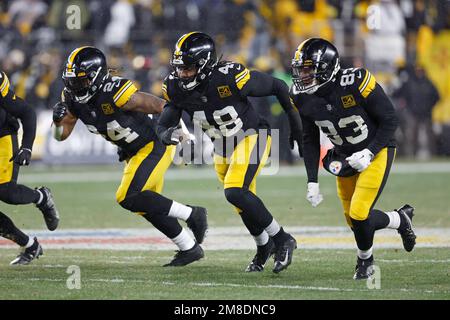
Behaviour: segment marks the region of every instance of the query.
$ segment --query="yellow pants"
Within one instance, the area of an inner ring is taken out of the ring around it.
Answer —
[[[116,193],[116,200],[120,203],[125,199],[128,193],[140,192],[146,190],[150,190],[161,194],[164,183],[164,176],[172,161],[175,154],[175,146],[164,146],[158,142],[153,142],[153,141],[148,144],[139,150],[137,154],[130,158],[125,166],[121,183]]]
[[[362,172],[350,177],[337,177],[337,192],[343,207],[346,220],[349,226],[352,227],[351,218],[355,220],[366,220],[370,212],[381,193],[387,180],[395,155],[395,148],[384,148],[376,155],[367,169]]]
[[[214,154],[215,170],[219,180],[223,183],[224,189],[231,188],[246,188],[256,195],[256,178],[262,168],[266,162],[270,151],[271,143],[271,137],[269,136],[263,137],[258,134],[254,134],[246,137],[236,146],[231,156],[226,158]],[[236,208],[237,212],[241,212],[240,208]]]
[[[13,155],[15,150],[17,150],[17,146],[18,144],[16,135],[7,135],[0,138],[0,184],[9,183],[9,182],[17,180],[18,171],[20,167],[10,160]]]

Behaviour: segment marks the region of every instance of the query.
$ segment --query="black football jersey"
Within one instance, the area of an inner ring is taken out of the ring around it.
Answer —
[[[137,151],[152,141],[157,141],[155,130],[156,120],[154,120],[148,115],[141,112],[130,111],[126,111],[120,108],[126,104],[132,95],[138,90],[131,80],[126,79],[119,77],[113,77],[109,76],[105,81],[99,90],[86,104],[82,104],[71,101],[68,103],[70,112],[84,123],[89,131],[96,134],[100,134],[107,140],[120,147],[131,156],[137,153]]]
[[[372,91],[376,89],[376,81],[374,77],[368,70],[360,68],[343,69],[337,74],[334,86],[332,92],[324,97],[313,94],[311,95],[299,93],[294,84],[291,88],[290,93],[292,103],[299,111],[303,121],[307,121],[316,125],[328,137],[335,147],[336,151],[341,154],[350,155],[365,148],[372,142],[376,135],[380,124],[369,113],[367,107],[367,100]],[[394,146],[395,142],[392,138],[386,146]]]
[[[13,99],[15,99],[15,96],[10,87],[10,82],[6,74],[0,71],[0,137],[7,135],[16,133],[19,127],[19,123],[16,118],[6,111],[3,104],[7,103],[6,100],[7,94],[12,95]]]
[[[166,77],[163,84],[163,94],[165,99],[170,102],[174,107],[179,108],[187,112],[190,116],[194,124],[200,126],[212,139],[217,139],[234,137],[240,131],[245,132],[251,128],[253,133],[259,129],[269,128],[268,124],[258,113],[254,108],[246,96],[242,95],[241,91],[248,82],[252,81],[250,70],[241,64],[232,62],[225,62],[216,66],[212,72],[209,80],[200,85],[198,89],[187,91],[181,89],[178,82],[173,73]]]

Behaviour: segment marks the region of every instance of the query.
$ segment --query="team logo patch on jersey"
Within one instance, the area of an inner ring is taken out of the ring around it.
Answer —
[[[329,166],[329,168],[330,172],[336,175],[338,175],[342,168],[342,163],[339,161],[332,161]]]
[[[354,106],[356,106],[356,102],[354,97],[352,96],[354,95],[348,95],[341,97],[341,100],[343,104],[344,108],[348,108]]]
[[[224,98],[232,96],[231,90],[230,89],[228,85],[224,85],[226,86],[221,86],[217,87],[218,93],[219,91],[219,96],[222,98]]]
[[[107,103],[106,104],[102,104],[101,107],[104,113],[104,114],[109,115],[114,113],[114,110],[112,106],[110,105],[112,104]]]

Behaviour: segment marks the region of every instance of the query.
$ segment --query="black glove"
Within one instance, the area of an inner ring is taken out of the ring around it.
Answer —
[[[67,106],[66,104],[62,102],[58,102],[58,103],[54,105],[53,110],[53,121],[56,123],[61,121],[67,113]]]
[[[27,166],[30,164],[32,151],[31,150],[31,149],[21,147],[14,155],[13,155],[9,161],[15,161],[13,162],[19,165],[23,165]]]
[[[130,157],[128,153],[123,149],[120,147],[118,147],[117,153],[119,157],[119,162],[121,162],[128,159]]]
[[[164,131],[160,134],[160,138],[161,142],[165,145],[176,145],[180,142],[172,140],[172,135],[174,131],[180,129],[181,127],[180,125],[176,125],[178,126],[168,128],[168,129]]]

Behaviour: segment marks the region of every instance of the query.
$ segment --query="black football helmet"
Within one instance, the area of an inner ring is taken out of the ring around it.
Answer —
[[[174,69],[175,77],[179,80],[180,86],[183,90],[192,90],[210,75],[214,67],[217,63],[217,58],[215,44],[212,38],[207,34],[199,32],[190,32],[180,37],[176,44],[171,61],[171,65]],[[193,68],[193,66],[196,70],[196,74],[188,78],[183,78],[179,77],[178,72],[183,69]]]
[[[297,90],[301,93],[313,94],[320,88],[331,81],[334,81],[336,74],[340,70],[339,55],[337,50],[334,45],[324,39],[316,38],[312,38],[306,40],[299,45],[292,61],[292,71],[293,81]]]
[[[62,78],[66,87],[66,91],[73,100],[79,103],[87,103],[92,97],[101,87],[104,81],[109,74],[105,56],[102,51],[94,47],[87,46],[74,49],[69,56],[63,72]]]

